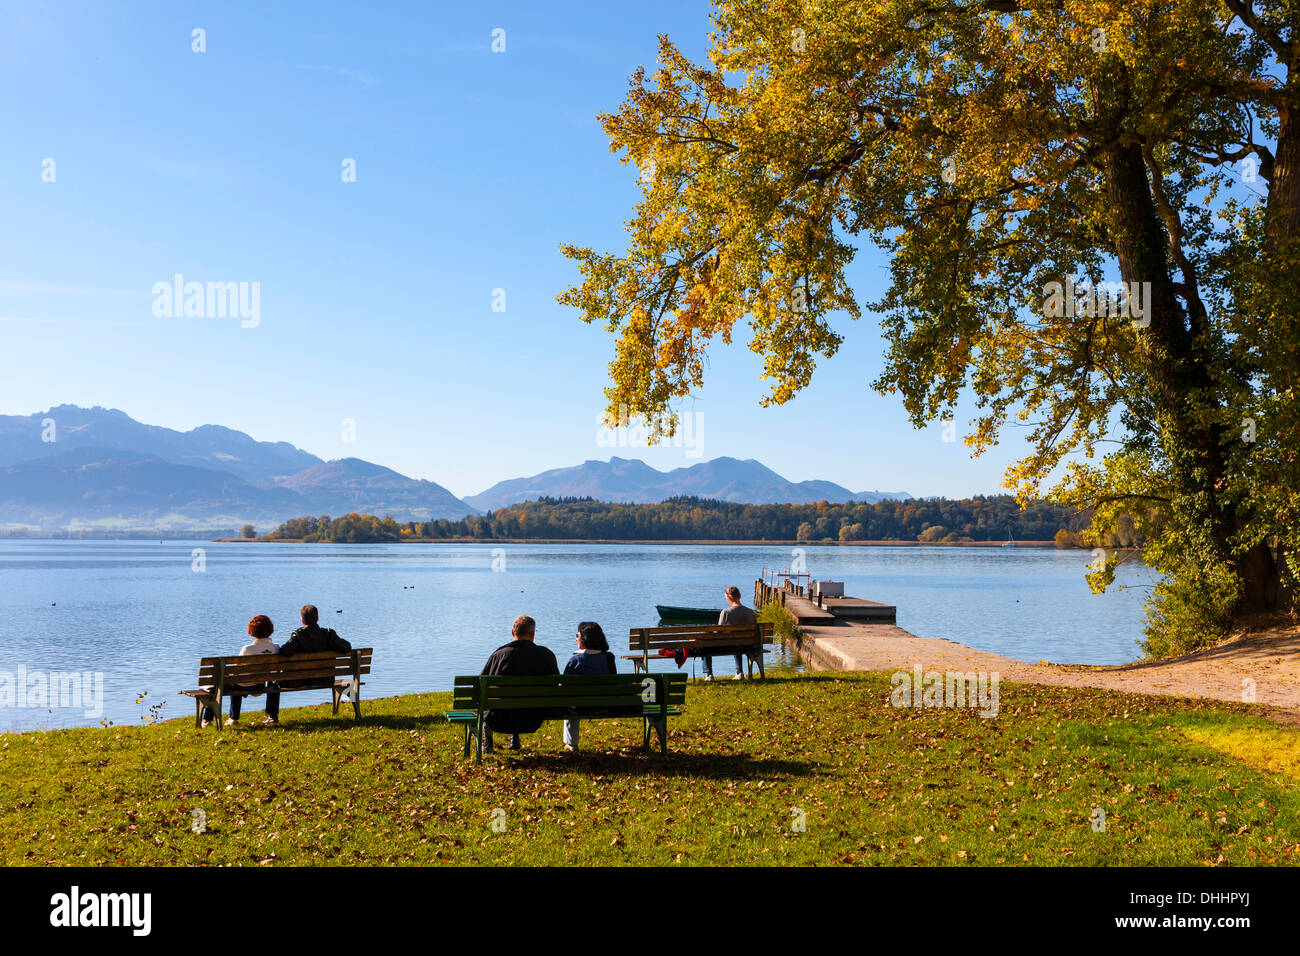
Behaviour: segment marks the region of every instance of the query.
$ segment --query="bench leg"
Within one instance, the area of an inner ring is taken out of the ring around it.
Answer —
[[[645,734],[645,749],[649,751],[650,741],[651,726],[659,736],[661,755],[667,755],[667,717],[662,717],[658,718],[649,717],[645,718],[646,723]]]
[[[464,747],[463,748],[463,757],[467,759],[470,754],[470,748],[471,732],[470,725],[467,721],[463,726]]]
[[[476,765],[481,765],[483,749],[483,724],[482,713],[480,710],[476,723],[477,730],[476,735],[477,740]]]
[[[341,688],[335,686],[332,690],[332,711],[333,715],[337,716],[341,697]]]
[[[643,720],[643,750],[648,752],[650,749],[652,730],[659,735],[661,753],[666,755],[667,719],[645,716]]]
[[[195,728],[201,728],[201,718],[202,706],[201,699],[195,696],[196,711]]]

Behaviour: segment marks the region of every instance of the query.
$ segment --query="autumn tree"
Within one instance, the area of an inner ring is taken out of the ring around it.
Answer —
[[[992,446],[1008,423],[1028,423],[1031,453],[1008,469],[1006,481],[1025,501],[1041,490],[1096,515],[1087,536],[1102,541],[1128,514],[1147,563],[1164,574],[1149,605],[1148,652],[1165,653],[1214,639],[1237,618],[1287,605],[1294,578],[1284,559],[1300,542],[1297,390],[1300,386],[1300,80],[1296,76],[1298,0],[884,0],[722,0],[715,7],[708,64],[693,63],[663,36],[657,71],[636,70],[625,103],[601,119],[613,150],[638,167],[642,192],[622,255],[566,245],[583,278],[558,298],[616,334],[608,407],[671,429],[673,404],[703,383],[705,347],[749,323],[749,347],[763,357],[767,404],[786,402],[809,383],[818,358],[832,358],[841,342],[831,317],[859,318],[861,308],[844,274],[859,244],[870,241],[889,256],[892,282],[881,300],[867,306],[881,318],[889,349],[876,389],[897,394],[917,427],[952,415],[960,395],[970,395],[978,411],[965,439],[976,455]],[[1103,589],[1114,576],[1110,562],[1090,580]]]

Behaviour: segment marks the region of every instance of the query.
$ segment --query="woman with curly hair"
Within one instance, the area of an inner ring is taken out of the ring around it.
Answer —
[[[239,656],[247,656],[279,653],[279,647],[270,640],[275,628],[268,616],[259,614],[253,617],[248,623],[248,633],[254,640],[241,649]],[[280,692],[269,688],[276,685],[266,685],[268,689],[266,694],[266,717],[262,723],[270,725],[277,725],[280,699]],[[238,723],[243,693],[257,688],[236,686],[227,689],[236,692],[230,699],[230,721],[233,725]],[[215,716],[211,707],[205,707],[202,714],[202,726],[207,727]]]

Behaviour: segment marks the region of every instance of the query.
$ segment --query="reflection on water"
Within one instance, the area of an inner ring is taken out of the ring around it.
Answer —
[[[762,568],[790,564],[788,547],[564,545],[504,545],[494,560],[493,545],[331,545],[183,542],[0,540],[0,678],[24,665],[29,672],[103,672],[106,717],[118,723],[139,722],[143,712],[165,699],[164,717],[187,716],[192,705],[176,691],[195,686],[198,657],[239,651],[249,617],[264,612],[275,622],[277,642],[288,638],[302,603],[318,604],[322,621],[357,646],[375,647],[375,672],[365,691],[370,696],[449,688],[455,673],[476,673],[491,650],[509,640],[510,621],[523,612],[537,618],[539,638],[563,663],[574,650],[577,622],[600,621],[617,655],[626,651],[628,628],[656,624],[655,605],[722,606],[722,589],[735,583],[747,599]],[[1118,581],[1135,587],[1101,596],[1090,594],[1083,577],[1090,552],[1026,549],[806,546],[805,560],[814,577],[845,581],[847,594],[898,605],[898,625],[920,636],[941,637],[1025,660],[1115,664],[1138,657],[1142,601],[1151,576],[1141,565],[1121,566]],[[0,730],[97,724],[77,709],[20,708],[0,707]],[[286,706],[316,703],[314,692],[286,696]],[[204,551],[196,572],[195,548]]]

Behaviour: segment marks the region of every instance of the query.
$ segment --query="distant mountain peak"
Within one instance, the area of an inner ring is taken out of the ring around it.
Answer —
[[[29,416],[0,416],[0,523],[36,524],[41,527],[66,527],[70,523],[129,522],[143,528],[153,521],[191,521],[193,527],[229,527],[232,521],[274,525],[291,517],[359,511],[409,520],[451,519],[541,497],[588,497],[612,502],[649,503],[682,497],[755,504],[866,501],[912,497],[906,493],[854,492],[829,480],[790,481],[754,458],[719,457],[661,472],[641,459],[616,456],[504,481],[463,501],[432,481],[407,477],[385,466],[352,456],[326,461],[284,441],[261,441],[230,427],[205,423],[185,431],[142,424],[119,409],[62,404]],[[46,419],[55,419],[56,440],[43,439]]]
[[[30,416],[0,416],[0,525],[17,523],[42,527],[66,527],[70,523],[125,522],[137,527],[157,527],[159,521],[190,522],[189,527],[230,527],[248,521],[273,527],[285,519],[311,514],[365,511],[413,520],[463,517],[474,510],[438,484],[406,477],[388,468],[353,457],[327,462],[284,441],[264,442],[224,425],[204,424],[186,431],[142,424],[120,410],[63,404]],[[53,442],[43,437],[45,419],[54,419]]]
[[[683,496],[742,503],[813,503],[823,500],[867,500],[842,486],[826,481],[791,482],[756,459],[740,459],[724,456],[663,472],[640,460],[613,456],[606,462],[589,459],[574,467],[552,469],[528,477],[505,480],[478,494],[466,497],[465,502],[481,510],[495,510],[515,503],[541,498],[591,497],[599,500],[634,503],[652,503]],[[910,495],[876,493],[869,500]]]

